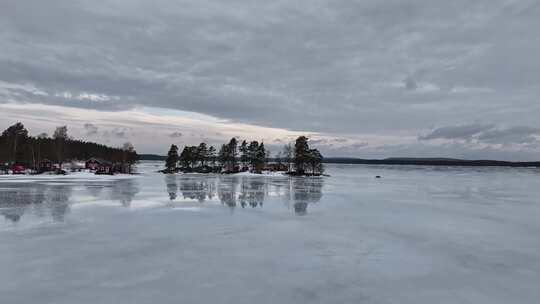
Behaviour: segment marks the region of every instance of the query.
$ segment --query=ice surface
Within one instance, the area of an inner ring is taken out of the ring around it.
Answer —
[[[192,174],[164,175],[157,173],[162,163],[148,162],[140,165],[141,177],[111,177],[101,176],[0,178],[0,258],[0,303],[403,303],[538,303],[540,278],[540,171],[533,169],[397,167],[386,166],[330,165],[327,170],[331,177],[310,178],[240,175],[225,176]]]

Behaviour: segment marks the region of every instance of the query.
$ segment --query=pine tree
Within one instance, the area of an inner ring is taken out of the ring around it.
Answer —
[[[68,137],[68,131],[67,126],[59,126],[61,127],[57,127],[53,135],[53,139],[55,140],[56,146],[56,152],[57,160],[59,164],[59,168],[62,169],[62,165],[65,160],[65,152],[66,142],[69,138]]]
[[[2,133],[2,137],[4,142],[7,149],[5,153],[7,157],[5,158],[11,163],[24,163],[24,157],[23,153],[25,144],[28,137],[28,131],[22,123],[18,122],[11,126]]]
[[[214,146],[210,146],[208,149],[208,160],[210,164],[212,167],[215,166],[216,154],[216,150]]]
[[[294,157],[294,161],[296,172],[296,173],[300,174],[304,174],[305,170],[306,162],[308,161],[309,157],[309,150],[308,138],[304,136],[299,136],[301,137],[298,137],[295,143]]]
[[[226,170],[227,170],[227,166],[229,157],[229,146],[224,144],[223,144],[220,149],[218,155],[218,160],[223,168]]]
[[[181,154],[180,155],[180,162],[182,165],[182,167],[186,168],[191,169],[196,166],[198,159],[197,152],[199,147],[195,146],[185,146]]]
[[[228,160],[230,168],[230,171],[235,171],[235,170],[237,163],[237,158],[238,156],[237,149],[238,151],[237,146],[238,144],[236,138],[233,137],[230,141],[228,145]]]
[[[265,164],[266,158],[266,152],[265,148],[264,143],[261,143],[257,148],[255,154],[255,168],[256,172],[260,173],[263,169]]]
[[[319,150],[315,149],[311,149],[310,151],[309,149],[308,163],[310,167],[312,175],[321,174],[322,174],[324,170],[323,167],[322,163],[323,157]]]
[[[204,166],[206,161],[208,158],[208,149],[206,143],[202,142],[204,143],[200,143],[196,150],[196,158],[199,163],[200,161],[200,165],[203,166]]]
[[[248,145],[246,141],[247,140],[243,140],[240,146],[239,150],[241,154],[240,156],[240,160],[242,165],[242,167],[247,167],[249,164]]]
[[[178,151],[178,147],[177,146],[173,144],[171,146],[167,156],[166,163],[166,171],[170,173],[175,172],[177,168],[177,164],[179,159]]]
[[[259,149],[259,143],[256,141],[252,141],[247,148],[248,152],[247,153],[248,157],[248,161],[251,166],[252,170],[256,170],[257,162],[257,152]]]

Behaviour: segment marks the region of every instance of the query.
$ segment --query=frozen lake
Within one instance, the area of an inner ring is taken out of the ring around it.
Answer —
[[[332,165],[326,167],[331,177],[319,178],[185,175],[167,176],[153,172],[161,167],[162,163],[146,162],[141,165],[142,175],[133,178],[99,177],[88,175],[60,177],[0,177],[0,303],[267,303],[538,303],[540,293],[540,170],[499,168],[450,168]]]

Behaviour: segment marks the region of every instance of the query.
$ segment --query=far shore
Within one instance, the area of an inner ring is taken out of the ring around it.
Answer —
[[[405,166],[409,165],[420,166],[440,166],[457,167],[461,166],[468,167],[519,167],[524,168],[528,167],[535,168],[540,168],[540,161],[514,162],[516,161],[484,160],[470,160],[446,158],[398,158],[376,159],[346,158],[348,157],[328,157],[323,159],[323,163],[330,164],[353,164],[376,165],[401,165]],[[164,156],[153,154],[141,154],[139,160],[158,161],[165,161],[166,156]]]

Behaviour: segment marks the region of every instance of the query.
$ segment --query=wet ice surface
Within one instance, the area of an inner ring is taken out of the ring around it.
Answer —
[[[166,176],[152,172],[157,163],[144,163],[142,176],[131,178],[99,178],[88,176],[52,178],[0,177],[0,243],[0,303],[538,303],[540,278],[540,171],[533,169],[400,167],[337,165],[328,166],[328,178],[308,178],[186,175]]]

